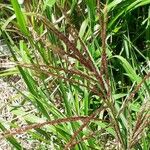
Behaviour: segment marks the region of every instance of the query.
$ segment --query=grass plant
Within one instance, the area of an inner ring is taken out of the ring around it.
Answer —
[[[16,136],[17,134],[26,133],[31,136],[29,140],[38,140],[41,144],[35,149],[69,149],[82,150],[95,149],[99,150],[108,149],[128,150],[133,149],[146,150],[150,150],[150,78],[150,74],[149,70],[150,66],[150,35],[150,9],[150,0],[109,0],[105,1],[93,0],[31,0],[33,1],[25,0],[23,4],[19,4],[17,0],[12,0],[9,2],[0,1],[1,28],[0,35],[8,46],[15,64],[14,69],[2,71],[0,76],[12,75],[17,73],[22,79],[27,87],[25,91],[21,91],[16,89],[23,98],[20,103],[20,107],[12,107],[9,105],[14,116],[22,119],[27,125],[23,128],[13,121],[1,121],[0,126],[2,138],[7,140],[14,149],[25,149]],[[29,102],[35,109],[26,112],[23,106]]]

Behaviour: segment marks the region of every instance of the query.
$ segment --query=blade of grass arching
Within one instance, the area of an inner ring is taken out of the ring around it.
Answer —
[[[120,3],[124,0],[113,0],[113,1],[107,4],[107,7],[108,11],[109,11],[114,8]]]
[[[131,48],[133,48],[142,58],[146,60],[147,59],[146,56],[144,56],[140,50],[130,41],[128,39],[124,34],[124,38],[126,38],[126,39],[131,46]],[[134,41],[134,40],[133,39],[133,41]]]
[[[126,9],[126,11],[129,11],[130,9],[130,11],[134,9],[136,5],[137,6],[141,1],[142,0],[137,0],[135,1],[129,5],[128,6]]]
[[[139,7],[150,4],[150,1],[148,0],[143,0],[145,1],[139,0],[139,2],[140,3],[136,3],[133,7],[130,7],[131,10],[133,10]],[[137,1],[138,1],[138,0],[137,0]]]
[[[124,14],[124,10],[123,10],[120,12],[112,19],[111,20],[108,24],[107,30],[108,28],[108,30],[112,28],[112,27],[118,19],[120,16]]]
[[[141,73],[141,68],[139,63],[137,59],[137,57],[135,53],[135,50],[134,52],[132,48],[130,51],[132,59],[133,59],[134,63],[134,64],[136,67],[142,79],[144,78],[144,76],[142,72]],[[131,45],[129,46],[135,48],[131,41],[130,42],[130,38],[129,40],[126,36],[123,37],[127,40],[128,44],[129,45]],[[150,90],[148,86],[146,81],[144,81],[144,84],[146,89],[150,96]],[[148,59],[144,57],[145,61],[146,60]],[[138,49],[137,53],[139,51]],[[143,56],[143,55],[142,54],[142,56]]]
[[[13,10],[12,6],[7,4],[8,3],[4,3],[4,1],[2,4],[2,0],[0,2],[0,6],[1,10],[5,9],[6,8],[9,10]],[[2,13],[2,14],[6,12],[5,11],[3,12]]]
[[[17,0],[11,0],[11,2],[15,12],[19,26],[19,29],[23,32],[21,33],[25,33],[23,34],[27,36],[29,35],[28,29],[27,31],[27,26],[24,14],[22,12]]]
[[[3,25],[2,24],[1,30],[5,31],[6,28],[10,22],[16,18],[16,15],[15,14],[13,15],[7,19]]]
[[[109,7],[108,11],[111,11],[112,7],[114,10],[113,10],[115,13],[115,9],[122,8],[120,12],[119,10],[118,13],[114,16],[113,17],[108,24],[108,29],[111,29],[112,27],[119,18],[120,17],[125,14],[126,15],[130,12],[137,8],[141,6],[148,5],[150,2],[149,0],[144,1],[140,0],[132,1],[122,1],[122,3],[119,3],[120,1],[118,0],[118,1],[116,0],[116,3],[114,0],[113,2],[108,4],[108,9]],[[117,4],[117,2],[118,4],[119,2],[118,8],[116,4]]]
[[[125,70],[127,74],[131,80],[132,82],[137,81],[135,82],[140,83],[142,79],[140,79],[142,78],[138,76],[135,71],[126,59],[121,56],[117,55],[113,56],[115,58],[119,59],[120,63],[121,61],[121,64]]]
[[[121,17],[123,15],[126,9],[126,6],[130,5],[131,2],[129,1],[125,1],[121,3],[120,2],[119,0],[117,1],[118,0],[114,1],[111,3],[109,3],[107,4],[108,12],[111,11],[112,7],[114,10],[113,10],[115,13],[115,9],[118,9],[117,5],[118,6],[120,7],[118,8],[123,8],[119,11],[117,11],[117,15],[116,13],[111,20],[110,20],[108,24],[107,29],[109,29],[113,28],[113,26],[120,16]]]
[[[18,69],[14,68],[12,68],[2,71],[0,71],[0,77],[9,76],[10,75],[19,74],[19,73]]]
[[[13,147],[17,149],[18,150],[22,150],[23,148],[17,141],[13,136],[5,138],[8,140],[6,141],[9,141],[13,146]],[[6,130],[6,128],[1,124],[3,123],[0,123],[0,127],[3,132],[7,131]]]
[[[114,2],[107,4],[109,5],[107,5],[109,9],[108,8],[108,12],[111,11],[112,7],[114,12],[115,12],[115,9],[123,8],[119,11],[118,12],[114,17],[113,15],[113,20],[112,18],[108,24],[108,29],[111,29],[112,27],[119,18],[120,17],[123,15],[128,15],[126,14],[133,10],[134,6],[135,6],[142,0],[137,0],[135,1],[122,1],[122,3],[118,3],[118,6],[117,4],[116,6],[117,3],[114,3],[114,5],[111,4]],[[119,0],[117,1],[120,2]]]

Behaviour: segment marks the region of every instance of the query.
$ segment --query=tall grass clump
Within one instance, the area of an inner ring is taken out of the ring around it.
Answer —
[[[26,133],[31,138],[25,139],[31,141],[37,140],[40,144],[35,149],[73,149],[77,150],[100,149],[116,149],[120,150],[139,149],[149,150],[150,146],[150,78],[150,74],[149,70],[150,66],[150,33],[150,0],[119,0],[121,1],[113,0],[102,1],[96,0],[34,0],[30,1],[26,0],[20,5],[17,0],[12,0],[8,3],[1,1],[0,5],[1,13],[1,27],[0,36],[5,40],[15,64],[14,68],[25,84],[27,88],[23,91],[14,87],[22,97],[18,107],[9,105],[12,114],[26,123],[22,128],[16,121],[1,121],[0,126],[2,136],[1,140],[5,138],[12,147],[18,149],[24,149],[16,135]],[[15,73],[10,70],[1,71],[1,76],[12,75]],[[26,111],[24,107],[28,102],[35,109]]]

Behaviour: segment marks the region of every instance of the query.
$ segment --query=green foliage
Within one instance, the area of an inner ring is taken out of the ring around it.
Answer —
[[[6,137],[6,140],[12,144],[14,148],[21,149],[23,146],[19,144],[19,140],[12,136],[18,133],[25,132],[31,136],[32,141],[37,140],[42,143],[37,149],[67,149],[71,148],[76,150],[101,149],[141,149],[148,150],[150,147],[149,127],[150,121],[150,81],[149,65],[150,49],[149,27],[150,13],[149,0],[109,0],[105,3],[99,3],[95,0],[83,0],[79,1],[75,0],[43,0],[24,1],[23,5],[19,5],[17,0],[11,0],[11,3],[7,4],[3,2],[0,3],[1,15],[1,36],[7,44],[16,65],[13,69],[9,69],[1,72],[0,76],[19,74],[22,78],[27,87],[25,92],[16,89],[22,97],[19,107],[13,107],[9,104],[12,113],[19,118],[26,122],[29,125],[22,129],[15,121],[0,123],[0,127]],[[24,105],[30,103],[35,110],[25,112]],[[18,128],[13,132],[12,126]],[[5,132],[11,129],[10,133]],[[17,35],[17,39],[13,38]],[[53,140],[51,136],[55,137]]]

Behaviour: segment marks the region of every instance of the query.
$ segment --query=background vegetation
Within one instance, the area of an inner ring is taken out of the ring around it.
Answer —
[[[0,26],[1,26],[0,35],[8,46],[11,53],[11,59],[16,63],[13,68],[1,71],[1,76],[12,76],[17,73],[24,82],[26,86],[25,90],[23,91],[14,87],[22,98],[17,106],[12,106],[12,101],[8,104],[11,112],[15,117],[20,119],[27,124],[22,128],[16,119],[7,121],[1,118],[0,126],[2,137],[6,139],[14,149],[25,149],[16,135],[26,132],[30,136],[24,140],[30,141],[38,141],[40,144],[34,149],[73,149],[77,150],[96,149],[121,149],[150,150],[150,73],[150,9],[150,0],[109,0],[105,1],[93,0],[25,0],[23,4],[18,4],[17,0],[6,1],[0,0],[0,13],[1,17]],[[24,107],[29,103],[32,109],[26,111]]]

